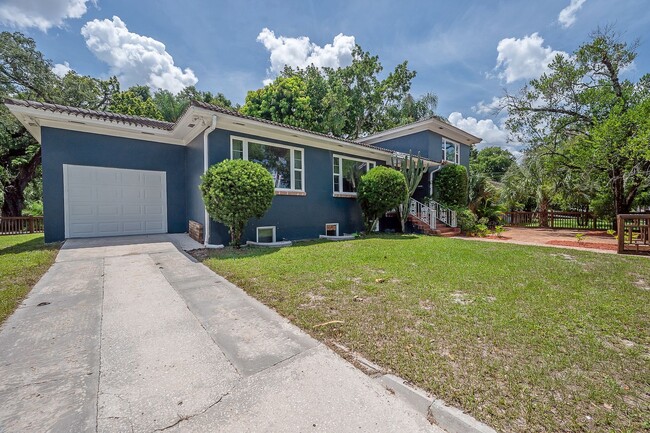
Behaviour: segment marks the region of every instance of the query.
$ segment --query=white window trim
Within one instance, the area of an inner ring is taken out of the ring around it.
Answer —
[[[335,236],[339,236],[339,223],[326,223],[325,226],[325,233],[327,236],[327,226],[333,225],[336,226],[336,232]]]
[[[375,161],[346,156],[344,155],[334,154],[332,161],[332,178],[333,194],[343,195],[345,196],[354,197],[358,196],[356,192],[348,192],[338,191],[334,189],[334,184],[333,180],[334,172],[334,159],[339,159],[339,171],[338,175],[339,179],[339,188],[342,188],[343,182],[342,161],[343,159],[355,161],[362,162],[366,163],[368,167],[366,173],[371,169],[375,167],[376,165]]]
[[[290,179],[291,188],[275,188],[275,191],[294,191],[305,192],[305,149],[303,148],[291,146],[254,139],[251,139],[238,136],[230,136],[230,159],[233,159],[233,141],[236,140],[242,141],[243,145],[243,159],[248,161],[248,144],[251,142],[267,146],[274,147],[283,148],[291,150],[290,155],[290,165],[291,181]],[[301,154],[302,167],[299,169],[295,169],[295,152],[300,150]],[[302,188],[299,189],[295,188],[295,171],[300,171]]]
[[[276,226],[259,226],[261,227],[256,227],[256,241],[257,243],[261,243],[259,239],[259,230],[262,229],[272,229],[273,234],[272,243],[275,243],[276,241]]]
[[[450,140],[443,138],[442,143],[442,148],[443,156],[442,161],[445,161],[449,163],[460,164],[460,144]],[[450,162],[447,158],[447,145],[449,144],[453,144],[454,146],[454,160]]]

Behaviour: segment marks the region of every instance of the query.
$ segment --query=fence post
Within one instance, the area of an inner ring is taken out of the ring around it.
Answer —
[[[621,215],[617,215],[617,226],[618,248],[617,252],[620,254],[624,252],[624,221]]]
[[[34,233],[34,217],[29,217],[28,224],[29,229],[29,233],[32,234]]]

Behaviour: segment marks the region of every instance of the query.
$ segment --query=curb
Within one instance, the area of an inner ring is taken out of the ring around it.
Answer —
[[[337,343],[332,343],[336,348],[344,352],[354,360],[353,364],[360,364],[363,368],[359,368],[374,380],[378,382],[385,388],[399,397],[428,419],[432,423],[450,433],[498,433],[494,429],[470,416],[459,409],[448,405],[443,401],[412,385],[400,377],[387,373],[378,365],[362,357],[358,354]]]

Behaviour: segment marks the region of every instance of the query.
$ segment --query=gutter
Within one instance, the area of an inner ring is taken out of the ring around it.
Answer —
[[[208,170],[209,166],[208,159],[208,145],[209,141],[208,138],[209,134],[215,130],[217,125],[217,116],[213,114],[212,117],[211,125],[207,127],[204,131],[203,135],[204,149],[204,175]],[[209,243],[210,235],[210,218],[206,207],[204,205],[204,248],[224,248],[224,244],[214,245]]]

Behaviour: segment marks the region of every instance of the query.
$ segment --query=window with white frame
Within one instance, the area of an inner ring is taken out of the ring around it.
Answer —
[[[357,189],[361,176],[366,173],[375,166],[375,163],[371,161],[346,157],[342,156],[334,155],[333,160],[333,187],[334,193],[347,194],[356,194]]]
[[[257,227],[256,240],[259,243],[272,243],[276,242],[276,226],[268,226],[266,227]]]
[[[255,140],[250,140],[245,138],[231,137],[231,159],[243,159],[258,163],[265,167],[273,177],[276,190],[292,190],[303,191],[304,179],[304,167],[303,150],[298,148]]]
[[[449,162],[460,164],[460,145],[445,139],[443,139],[442,144],[443,160]]]
[[[325,232],[326,236],[339,236],[339,224],[337,223],[327,223],[325,226]]]

